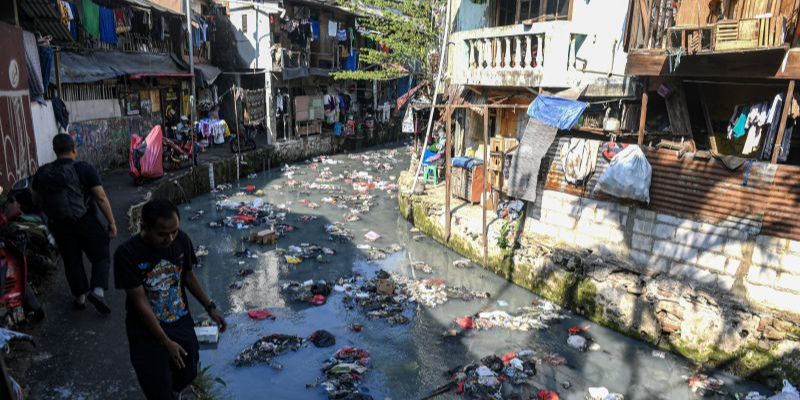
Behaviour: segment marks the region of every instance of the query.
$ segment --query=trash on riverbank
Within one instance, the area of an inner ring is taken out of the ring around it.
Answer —
[[[330,399],[371,400],[372,397],[362,392],[359,386],[367,371],[370,360],[370,356],[368,352],[352,347],[341,348],[329,358],[323,365],[322,371],[325,377],[318,378],[314,384],[307,385],[308,388],[322,386]]]
[[[431,274],[433,273],[433,269],[427,263],[423,262],[416,262],[411,264],[412,269],[416,271],[422,272],[427,274]]]
[[[590,387],[588,389],[587,400],[624,400],[624,396],[622,394],[610,392],[607,388],[603,387]]]
[[[296,336],[280,334],[273,334],[261,338],[252,345],[239,353],[233,364],[238,367],[249,366],[261,363],[264,363],[275,369],[282,370],[283,366],[275,362],[274,358],[289,351],[296,351],[305,343],[305,339]]]
[[[208,256],[209,252],[208,248],[206,246],[202,245],[198,245],[195,250],[195,254],[197,258],[200,258]]]
[[[724,383],[721,379],[710,377],[704,374],[696,374],[689,376],[682,376],[687,381],[689,388],[693,393],[703,397],[717,394],[724,395],[722,390]]]
[[[346,229],[342,223],[337,222],[333,224],[329,224],[325,226],[325,231],[329,236],[329,240],[333,241],[344,242],[348,242],[352,240],[354,236],[348,229]]]

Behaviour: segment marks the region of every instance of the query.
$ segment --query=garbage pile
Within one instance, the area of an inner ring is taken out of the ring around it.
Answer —
[[[531,349],[522,351],[507,353],[501,357],[494,355],[487,356],[479,361],[457,369],[452,378],[456,382],[457,393],[472,399],[503,399],[503,393],[513,392],[516,387],[530,383],[531,379],[536,373],[534,353]],[[503,385],[510,386],[504,390]]]
[[[283,254],[289,264],[297,264],[304,260],[313,259],[319,262],[325,262],[325,256],[332,256],[336,255],[336,251],[330,248],[307,243],[302,243],[299,246],[295,245],[289,246],[286,250],[282,250],[278,253]]]
[[[327,297],[331,294],[332,288],[330,284],[322,280],[317,281],[309,280],[304,282],[292,281],[281,284],[281,290],[289,301],[309,303],[315,305],[324,305],[327,301]]]
[[[781,391],[772,396],[767,397],[767,396],[754,391],[750,392],[745,395],[736,394],[735,397],[738,400],[800,400],[800,392],[788,380],[784,379],[783,382],[783,387]]]
[[[479,313],[473,316],[468,316],[457,318],[455,322],[462,330],[487,330],[495,328],[501,328],[510,330],[523,331],[539,330],[546,329],[549,325],[551,321],[563,319],[564,315],[560,313],[558,307],[554,304],[550,302],[542,301],[538,307],[521,307],[515,313],[511,314],[505,311],[499,310],[484,312]]]
[[[346,228],[345,228],[343,223],[338,222],[333,224],[329,224],[325,226],[325,231],[329,236],[329,240],[337,242],[349,242],[353,239],[354,235]]]
[[[416,280],[395,274],[394,279],[398,284],[407,288],[409,295],[421,304],[430,307],[434,307],[443,304],[452,299],[466,301],[472,301],[476,299],[485,299],[491,296],[489,292],[480,292],[472,291],[462,286],[451,287],[446,285],[444,280],[439,278],[433,278],[420,280]]]
[[[387,258],[389,254],[395,253],[400,251],[404,248],[398,244],[393,244],[383,248],[379,248],[371,245],[365,244],[361,244],[356,246],[359,250],[365,251],[367,254],[367,259],[370,261],[377,261],[382,260]]]
[[[273,334],[261,338],[252,345],[239,353],[233,364],[238,367],[249,366],[262,363],[266,364],[275,369],[282,370],[283,366],[275,362],[274,358],[289,351],[296,351],[304,344],[306,340],[300,337],[281,334]]]
[[[377,273],[375,278],[367,280],[358,275],[348,279],[340,279],[335,289],[345,293],[343,301],[346,306],[351,309],[358,307],[368,319],[382,319],[393,325],[405,324],[410,321],[403,313],[409,304],[416,300],[408,296],[407,289],[403,284],[399,284],[393,280],[391,275],[382,270]]]
[[[359,386],[365,375],[368,370],[368,365],[370,360],[370,356],[368,352],[354,347],[345,347],[334,353],[323,365],[322,371],[325,377],[318,378],[316,383],[311,385],[306,386],[311,387],[322,386],[327,393],[329,399],[366,400],[371,400],[372,396],[365,394]]]

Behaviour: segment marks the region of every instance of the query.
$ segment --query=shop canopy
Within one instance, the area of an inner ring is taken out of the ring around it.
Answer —
[[[128,76],[135,79],[146,77],[191,77],[190,73],[182,69],[167,55],[143,53],[126,53],[117,51],[97,52],[82,54],[71,52],[59,52],[59,63],[62,83],[87,83]],[[55,85],[56,79],[55,63],[52,71],[50,83]]]

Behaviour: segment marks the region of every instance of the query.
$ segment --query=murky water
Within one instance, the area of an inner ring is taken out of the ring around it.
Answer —
[[[324,225],[343,221],[350,208],[323,202],[330,194],[353,195],[353,186],[335,178],[347,171],[365,171],[377,180],[393,182],[409,164],[406,147],[335,156],[336,165],[299,163],[291,175],[276,169],[252,179],[243,178],[236,187],[222,192],[229,197],[251,184],[264,191],[265,202],[288,207],[285,222],[299,228],[281,238],[277,246],[242,245],[242,238],[248,237],[252,230],[209,227],[209,223],[232,213],[215,210],[217,195],[213,194],[195,199],[183,209],[183,228],[197,245],[208,245],[209,253],[197,273],[205,288],[227,314],[230,327],[216,347],[201,350],[202,363],[228,384],[223,391],[235,399],[326,399],[323,388],[306,388],[320,376],[320,366],[338,347],[355,346],[371,352],[371,365],[362,386],[376,399],[419,399],[447,382],[446,371],[490,355],[526,349],[563,354],[570,366],[541,366],[535,378],[536,387],[558,391],[562,399],[583,399],[588,387],[604,386],[628,399],[689,399],[693,397],[681,375],[691,374],[689,362],[668,354],[664,359],[652,356],[652,347],[571,315],[544,330],[531,332],[510,331],[501,328],[472,332],[463,337],[445,338],[441,335],[457,317],[492,310],[513,311],[534,301],[534,295],[476,266],[466,269],[453,267],[453,262],[463,258],[427,238],[416,240],[410,224],[399,215],[395,191],[371,190],[374,206],[357,221],[344,224],[354,233],[354,241],[343,243],[329,241]],[[450,285],[462,285],[472,290],[491,292],[491,298],[466,302],[455,299],[435,308],[420,306],[407,314],[412,319],[407,325],[391,326],[382,320],[370,320],[343,305],[342,294],[332,294],[325,305],[317,307],[290,302],[281,295],[280,283],[289,280],[323,279],[333,281],[360,271],[371,277],[378,268],[420,278],[442,278]],[[264,335],[281,333],[307,337],[316,329],[324,329],[336,335],[336,347],[318,349],[312,345],[280,356],[275,360],[284,366],[282,372],[265,365],[237,368],[232,363],[238,353]],[[289,267],[274,250],[303,243],[317,244],[332,248],[338,253],[319,262],[313,259]],[[371,245],[382,248],[397,242],[405,249],[377,262],[368,262],[366,253],[356,247],[367,242],[363,235],[372,229],[383,237]],[[590,326],[588,334],[602,349],[584,354],[566,345],[569,326]],[[764,389],[722,374],[714,374],[726,381],[725,389],[730,392]],[[253,321],[247,317],[246,310],[265,307],[276,315],[276,320]],[[307,190],[289,185],[290,181],[335,185],[335,190]],[[420,260],[434,268],[430,275],[413,270],[410,265]],[[244,246],[256,254],[255,258],[238,258],[233,255]],[[242,279],[235,275],[241,269],[253,269],[255,273]],[[357,334],[349,328],[354,323],[363,324],[363,331]],[[194,222],[188,218],[201,209],[206,213]],[[315,210],[302,204],[307,199],[321,206]],[[235,281],[242,281],[242,289],[228,288]],[[439,398],[459,398],[453,391]],[[318,216],[316,220],[302,221],[306,215]],[[565,380],[572,384],[568,390],[560,386]],[[193,303],[196,316],[201,316],[200,307]],[[389,170],[375,168],[380,163]]]

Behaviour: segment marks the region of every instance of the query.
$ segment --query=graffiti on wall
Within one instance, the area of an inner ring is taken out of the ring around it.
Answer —
[[[5,188],[10,188],[13,183],[32,175],[38,167],[35,141],[31,116],[30,101],[28,86],[28,76],[21,29],[4,23],[0,23],[0,45],[4,49],[0,54],[0,137],[2,141],[0,157],[0,167],[4,169],[0,175],[0,184]]]
[[[125,165],[128,163],[130,140],[133,134],[144,136],[151,130],[154,125],[162,123],[159,115],[141,115],[137,116],[84,121],[72,124],[69,128],[69,134],[75,139],[79,159],[91,163],[100,170],[106,170]]]

